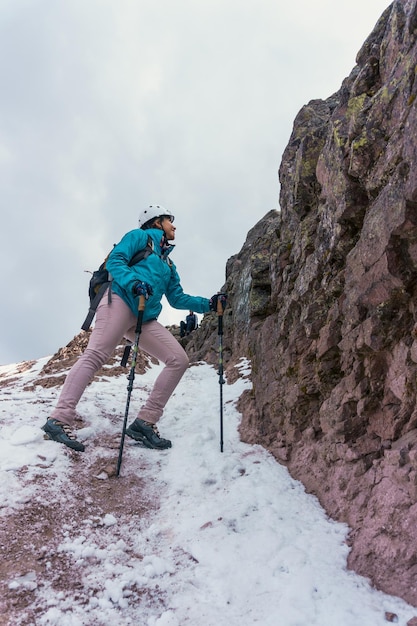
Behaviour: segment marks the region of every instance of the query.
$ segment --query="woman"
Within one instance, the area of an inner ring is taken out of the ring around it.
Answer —
[[[168,256],[175,246],[168,244],[175,239],[174,217],[170,211],[158,205],[152,205],[140,213],[139,228],[127,233],[110,254],[106,266],[112,276],[111,297],[104,295],[97,309],[96,320],[87,348],[71,369],[65,381],[55,410],[42,428],[46,433],[45,437],[61,443],[77,451],[85,451],[84,445],[76,439],[72,431],[76,413],[76,407],[86,387],[100,368],[109,358],[124,336],[133,342],[135,335],[139,296],[144,294],[146,301],[139,347],[166,365],[159,375],[147,400],[132,423],[126,430],[126,434],[150,448],[163,449],[171,447],[171,441],[160,437],[156,424],[162,414],[166,404],[189,364],[188,358],[183,348],[168,330],[157,321],[162,308],[161,299],[164,294],[170,305],[178,309],[191,309],[199,313],[217,310],[217,301],[220,297],[224,307],[226,299],[224,295],[217,294],[210,299],[190,296],[183,292],[175,266]],[[136,252],[146,247],[149,235],[152,239],[153,252],[137,264],[129,268],[129,262]]]

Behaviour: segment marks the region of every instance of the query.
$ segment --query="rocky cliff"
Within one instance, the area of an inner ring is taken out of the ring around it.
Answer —
[[[270,212],[251,230],[241,251],[227,262],[225,290],[229,293],[224,340],[226,362],[234,363],[240,356],[248,356],[252,362],[253,391],[242,398],[242,438],[265,446],[318,498],[331,517],[347,523],[351,529],[349,566],[371,579],[377,587],[417,605],[417,341],[414,328],[417,310],[417,0],[396,0],[386,9],[356,57],[358,62],[337,93],[325,100],[312,100],[298,114],[280,166],[280,212]],[[216,326],[212,316],[207,316],[186,347],[192,356],[215,362]]]

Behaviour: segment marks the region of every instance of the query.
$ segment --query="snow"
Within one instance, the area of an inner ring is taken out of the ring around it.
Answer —
[[[6,582],[10,591],[31,593],[42,610],[37,613],[36,626],[134,625],[153,626],[321,626],[386,625],[386,612],[394,613],[400,626],[416,614],[416,610],[400,599],[375,590],[366,579],[346,569],[348,527],[328,518],[316,499],[261,447],[240,442],[238,432],[240,416],[235,403],[245,389],[250,388],[250,364],[243,359],[238,366],[241,375],[235,383],[223,386],[224,452],[219,448],[219,383],[216,369],[201,362],[190,367],[170,401],[159,425],[162,436],[172,439],[173,448],[163,451],[146,450],[126,440],[120,477],[109,478],[104,470],[92,478],[116,491],[128,477],[138,475],[146,483],[146,493],[131,491],[131,502],[146,498],[159,504],[144,515],[123,516],[114,510],[100,516],[89,516],[76,526],[68,518],[57,551],[69,560],[82,581],[85,601],[66,587],[58,591],[32,571],[25,571]],[[89,386],[78,407],[86,425],[77,433],[87,446],[84,455],[66,451],[63,446],[43,439],[41,428],[60,390],[37,386],[34,391],[27,388],[47,359],[40,360],[21,373],[15,365],[0,368],[0,380],[15,378],[14,383],[1,389],[0,418],[0,513],[5,519],[40,497],[36,476],[43,475],[65,487],[71,475],[75,455],[81,464],[95,453],[88,444],[93,435],[101,431],[114,436],[121,430],[127,391],[123,377],[107,377]],[[153,364],[144,375],[136,377],[130,408],[132,418],[161,368]],[[105,411],[121,418],[115,422],[102,416]],[[142,598],[137,589],[147,592]]]

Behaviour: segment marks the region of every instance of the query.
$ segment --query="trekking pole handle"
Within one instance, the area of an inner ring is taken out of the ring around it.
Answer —
[[[222,302],[221,302],[220,298],[218,298],[217,303],[218,327],[218,335],[223,335],[223,315],[224,311]]]
[[[145,308],[145,298],[144,294],[139,296],[138,309],[138,313],[136,327],[136,332],[138,335],[141,331],[143,316]]]

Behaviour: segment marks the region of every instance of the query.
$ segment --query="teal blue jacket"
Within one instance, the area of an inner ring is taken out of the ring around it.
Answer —
[[[148,283],[153,288],[153,294],[147,299],[143,317],[144,322],[157,318],[162,310],[161,298],[165,295],[170,305],[174,308],[184,310],[192,310],[198,313],[204,313],[210,311],[208,298],[190,296],[184,293],[180,283],[180,279],[174,264],[167,256],[175,246],[169,246],[168,251],[162,251],[161,244],[163,237],[161,229],[153,229],[143,230],[138,228],[127,233],[113,249],[107,261],[106,266],[112,277],[112,291],[120,296],[128,305],[136,316],[138,311],[138,296],[134,296],[132,289],[137,280]],[[154,244],[154,251],[148,256],[132,267],[127,265],[137,251],[146,248],[149,234]]]

